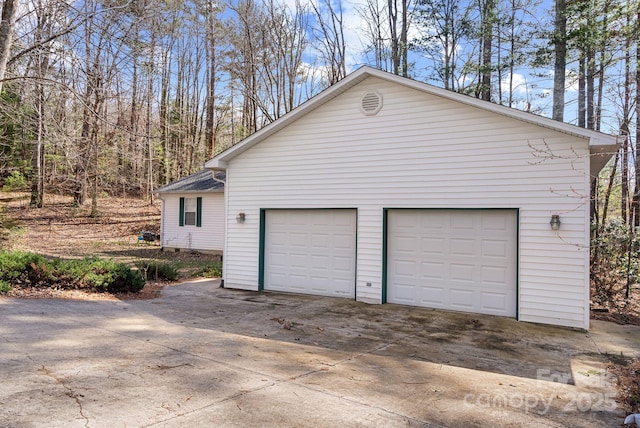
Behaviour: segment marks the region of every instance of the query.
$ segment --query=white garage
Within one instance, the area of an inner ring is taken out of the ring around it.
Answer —
[[[456,210],[404,209],[387,211],[387,301],[391,303],[515,317],[517,309],[517,210]]]
[[[333,209],[311,210],[265,210],[264,274],[264,289],[268,290],[350,298],[355,298],[356,244],[356,210],[348,209]]]
[[[618,147],[616,138],[438,88],[366,67],[362,68],[207,162],[205,167],[226,173],[225,192],[226,216],[223,270],[225,287],[246,290],[270,290],[352,298],[370,304],[390,303],[514,317],[518,320],[589,329],[589,289],[590,200],[591,178],[596,176]]]

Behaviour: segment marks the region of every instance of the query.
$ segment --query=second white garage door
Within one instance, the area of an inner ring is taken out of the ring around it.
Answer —
[[[513,210],[389,210],[387,219],[387,302],[393,303],[515,317],[517,308],[517,212]]]
[[[351,298],[355,298],[356,244],[356,210],[344,209],[324,210],[266,210],[265,216],[264,277],[264,289],[269,290]]]

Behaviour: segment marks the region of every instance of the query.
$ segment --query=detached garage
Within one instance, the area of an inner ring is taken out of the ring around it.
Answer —
[[[226,227],[224,269],[225,287],[252,290],[268,290],[347,298],[374,304],[390,303],[513,317],[520,320],[588,329],[589,325],[589,206],[591,181],[617,149],[617,138],[515,110],[379,71],[365,66],[286,115],[207,162],[205,168],[225,172]]]

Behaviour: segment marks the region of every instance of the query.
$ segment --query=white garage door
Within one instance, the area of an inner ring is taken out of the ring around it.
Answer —
[[[265,212],[264,284],[264,289],[269,290],[341,297],[355,298],[356,240],[356,210],[271,210]]]
[[[517,215],[515,210],[389,210],[387,220],[387,301],[393,303],[515,317],[517,305]]]

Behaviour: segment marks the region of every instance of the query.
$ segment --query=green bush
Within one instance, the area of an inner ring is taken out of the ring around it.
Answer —
[[[17,171],[13,171],[5,180],[2,190],[7,191],[23,191],[28,189],[29,185],[25,176],[21,172]]]
[[[37,254],[15,251],[0,251],[0,280],[11,281],[24,277],[30,277],[32,271],[36,270],[37,271],[47,262],[45,258]]]
[[[217,261],[210,262],[196,273],[195,275],[200,277],[209,278],[218,278],[222,276],[222,262]]]
[[[56,259],[50,261],[39,255],[31,253],[0,251],[0,281],[6,281],[17,285],[43,288],[52,287],[67,289],[85,289],[98,292],[139,292],[144,287],[145,279],[124,264],[115,262],[111,260],[94,257],[81,260],[64,260]]]
[[[0,280],[0,293],[6,293],[10,291],[11,289],[11,285],[6,281]]]
[[[145,275],[146,279],[153,280],[163,280],[174,281],[178,279],[179,275],[178,269],[173,265],[169,263],[163,263],[152,261],[148,262],[139,262],[135,264],[140,270]]]

